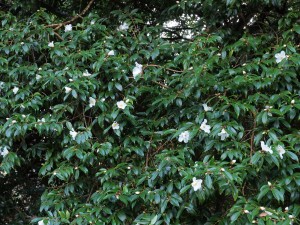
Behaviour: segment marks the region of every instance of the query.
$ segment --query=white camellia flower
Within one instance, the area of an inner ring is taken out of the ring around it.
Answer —
[[[85,72],[83,72],[83,76],[87,77],[92,75],[87,71],[89,70],[85,70]]]
[[[42,77],[42,76],[38,74],[37,73],[36,78],[37,81],[41,79]]]
[[[108,53],[108,56],[114,56],[115,55],[114,50],[110,50]]]
[[[89,23],[92,25],[96,24],[95,23],[95,21],[93,20]]]
[[[19,89],[18,87],[14,87],[13,90],[12,90],[14,94],[18,94],[17,93]]]
[[[96,102],[96,100],[94,98],[90,97],[89,98],[89,106],[91,107],[95,106]]]
[[[206,121],[208,120],[204,119],[200,127],[200,129],[207,133],[210,133],[211,126],[206,124],[208,122]]]
[[[228,136],[229,138],[229,135],[225,129],[223,128],[219,134],[218,132],[218,136],[222,137],[221,138],[221,140],[225,140]]]
[[[6,146],[5,145],[2,149],[1,153],[0,153],[4,158],[9,152]]]
[[[186,131],[182,132],[179,136],[179,137],[178,141],[180,142],[184,141],[182,142],[187,143],[189,141],[190,135],[188,131]]]
[[[72,91],[72,88],[68,87],[64,87],[65,89],[65,93],[67,94]]]
[[[284,146],[278,145],[276,148],[276,149],[278,152],[281,159],[283,159],[283,154],[287,153],[286,152],[284,148],[282,147]]]
[[[143,66],[140,64],[136,62],[135,63],[135,67],[134,67],[132,72],[134,79],[137,79],[135,78],[143,72]]]
[[[291,100],[291,103],[292,105],[295,104],[295,100],[293,100],[295,99]]]
[[[40,220],[38,223],[38,225],[45,225],[43,221],[44,220]]]
[[[124,108],[128,105],[123,101],[118,101],[117,103],[117,107],[120,109],[126,109]]]
[[[119,122],[118,124],[115,120],[112,125],[112,129],[117,130],[121,127],[119,127]]]
[[[275,54],[276,62],[276,63],[280,63],[283,59],[287,58],[287,57],[284,51],[280,51],[282,52]]]
[[[54,46],[54,42],[52,41],[48,43],[48,47],[49,47],[53,48]]]
[[[71,129],[70,134],[73,140],[75,140],[76,137],[78,133],[76,131],[72,130]]]
[[[202,105],[204,109],[204,111],[208,112],[206,111],[212,111],[212,107],[208,107],[206,103],[204,104],[202,104]]]
[[[118,30],[123,31],[125,31],[129,29],[129,25],[125,22],[119,26]]]
[[[201,189],[203,180],[201,179],[197,179],[194,177],[193,176],[193,181],[191,185],[193,187],[194,191],[200,190]]]
[[[72,24],[67,24],[69,25],[65,25],[65,32],[73,31],[72,30]]]
[[[261,141],[261,145],[262,151],[269,152],[271,154],[273,154],[273,150],[268,146],[263,142],[265,141]]]

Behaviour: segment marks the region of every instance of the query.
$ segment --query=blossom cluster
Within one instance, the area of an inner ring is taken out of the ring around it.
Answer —
[[[129,101],[127,99],[126,102],[122,100],[116,103],[118,108],[122,110],[123,110],[127,107],[127,103],[125,103]],[[69,133],[73,140],[76,140],[76,138],[78,134],[78,132],[73,129],[72,128]],[[111,126],[113,130],[119,130],[120,128],[120,124],[118,122],[114,121]],[[92,107],[96,104],[96,100],[94,98],[90,97],[89,100],[89,106]],[[106,99],[101,100],[103,101]]]
[[[267,152],[268,153],[273,154],[273,149],[272,151],[271,147],[264,143],[266,142],[262,141],[260,142],[261,144],[261,148],[263,152]],[[283,146],[279,145],[276,148],[276,149],[278,153],[280,158],[283,159],[283,156],[286,152]]]
[[[203,131],[208,134],[211,133],[211,127],[208,123],[207,119],[204,119],[201,124],[199,129]],[[187,143],[189,141],[190,137],[189,131],[183,131],[179,136],[179,137],[178,141],[181,142]],[[218,133],[218,136],[220,136],[221,140],[225,140],[229,135],[225,129],[223,127],[220,133]],[[208,106],[205,102],[204,104],[202,104],[204,111],[208,112],[209,111],[213,111],[213,108]]]

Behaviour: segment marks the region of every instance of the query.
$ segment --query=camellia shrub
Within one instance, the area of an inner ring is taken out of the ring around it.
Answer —
[[[193,0],[173,2],[168,0],[168,8],[153,10],[152,16],[129,1],[127,7],[101,13],[92,0],[82,14],[66,19],[44,9],[18,15],[12,11],[1,11],[0,51],[0,224],[94,224],[98,225],[139,224],[206,224],[276,224],[280,225],[299,224],[300,204],[300,166],[299,161],[300,141],[300,91],[299,72],[300,64],[299,45],[300,41],[299,8],[295,1],[234,1]],[[175,19],[175,27],[169,22]],[[241,21],[246,12],[251,12]]]

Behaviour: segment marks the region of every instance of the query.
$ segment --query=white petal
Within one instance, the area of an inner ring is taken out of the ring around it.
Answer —
[[[128,105],[123,101],[119,101],[118,103],[117,101],[117,107],[120,109],[126,109],[124,108]]]
[[[43,221],[44,220],[42,220],[38,222],[38,225],[45,225]]]
[[[271,155],[273,152],[270,147],[266,145],[263,141],[261,141],[261,145],[262,151],[269,152]]]
[[[14,87],[13,89],[13,93],[16,94],[17,94],[17,93],[19,89],[18,87]]]
[[[71,135],[73,140],[75,140],[76,136],[77,136],[77,132],[73,130],[71,132],[70,130],[70,135]]]
[[[69,25],[65,25],[65,32],[73,31],[72,30],[72,24],[67,24]]]
[[[95,106],[96,102],[96,100],[94,98],[90,97],[89,98],[89,106],[91,107]]]
[[[128,30],[129,26],[125,21],[124,23],[119,26],[119,30],[121,31],[125,30],[123,31]]]
[[[117,122],[113,122],[112,127],[112,129],[116,130],[119,129],[119,124]]]
[[[65,93],[68,94],[71,90],[72,92],[72,88],[68,87],[64,87],[65,89]]]
[[[54,42],[53,41],[48,43],[48,47],[49,47],[53,48],[54,46]]]
[[[114,56],[115,55],[114,50],[112,50],[108,52],[108,56]]]
[[[85,70],[85,72],[83,72],[83,76],[87,77],[92,75],[87,71],[89,70]]]
[[[202,104],[202,105],[204,109],[204,111],[212,111],[212,107],[207,106],[207,104]]]
[[[202,185],[202,181],[203,183],[202,179],[197,179],[194,177],[193,176],[193,181],[191,185],[193,187],[194,191],[196,191],[200,189],[201,189]]]

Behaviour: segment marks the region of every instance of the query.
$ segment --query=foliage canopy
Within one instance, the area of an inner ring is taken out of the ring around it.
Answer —
[[[300,120],[299,45],[300,41],[299,2],[290,0],[238,1],[195,0],[183,1],[132,0],[118,1],[82,1],[33,0],[27,1],[4,1],[0,5],[0,154],[0,224],[7,224],[92,224],[207,224],[297,224],[300,211],[300,175],[299,154]]]

